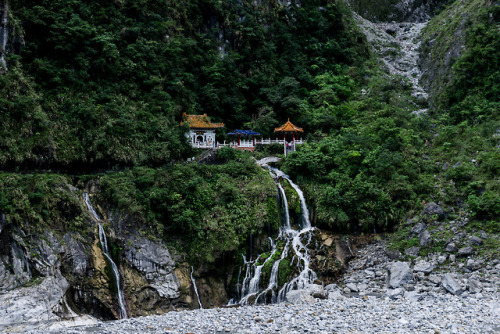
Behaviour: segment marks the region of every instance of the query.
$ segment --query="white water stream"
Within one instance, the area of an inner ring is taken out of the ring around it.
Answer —
[[[195,280],[193,275],[194,269],[191,265],[191,272],[190,276],[194,289],[195,295],[196,295],[199,306],[200,309],[204,309],[203,308],[198,291]]]
[[[101,244],[101,248],[106,258],[109,262],[114,276],[117,289],[118,301],[121,319],[128,319],[125,301],[123,292],[121,284],[121,280],[120,275],[118,268],[113,260],[109,254],[109,252],[106,235],[99,216],[93,206],[87,193],[83,193],[83,198],[92,219],[98,224],[99,238]]]
[[[262,254],[257,257],[254,261],[247,261],[243,255],[245,271],[245,277],[242,284],[239,304],[248,304],[251,298],[255,296],[254,303],[265,302],[268,295],[271,294],[271,298],[270,302],[281,302],[285,300],[287,293],[291,290],[302,289],[307,285],[313,283],[317,276],[309,267],[311,260],[307,246],[310,241],[312,236],[311,232],[313,229],[310,222],[309,213],[303,193],[299,187],[285,174],[281,171],[275,168],[270,167],[264,164],[263,167],[267,168],[277,185],[284,211],[284,222],[280,229],[278,241],[284,241],[284,247],[278,260],[273,258],[277,250],[277,243],[270,239],[271,246],[271,250],[269,255],[263,263],[257,265]],[[300,201],[301,211],[301,229],[298,231],[291,228],[288,204],[285,191],[279,181],[284,178],[296,191]],[[296,264],[299,274],[283,285],[276,295],[276,289],[278,288],[279,268],[280,262],[287,257],[290,249],[293,251],[294,256],[297,260]],[[271,269],[269,281],[266,288],[262,290],[260,286],[262,278],[262,268],[270,261],[274,261]],[[304,244],[303,239],[308,241]]]

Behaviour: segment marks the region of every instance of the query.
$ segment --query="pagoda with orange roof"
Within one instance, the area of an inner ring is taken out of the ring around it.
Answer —
[[[206,114],[200,115],[189,115],[185,113],[183,115],[183,121],[181,124],[187,123],[190,129],[189,133],[185,134],[190,140],[193,147],[202,148],[215,148],[217,144],[215,136],[215,131],[216,129],[224,127],[224,123],[212,123]]]
[[[296,126],[288,120],[286,123],[281,126],[277,128],[275,128],[274,132],[283,134],[284,153],[286,157],[288,152],[295,151],[296,139],[296,135],[298,140],[298,134],[304,132],[302,128]],[[287,142],[286,138],[288,134],[288,136],[292,135],[292,140],[291,142]]]

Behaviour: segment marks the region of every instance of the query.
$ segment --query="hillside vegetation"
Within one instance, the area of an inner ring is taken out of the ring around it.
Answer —
[[[194,258],[200,251],[208,262],[243,247],[247,237],[267,225],[277,227],[271,202],[275,189],[271,179],[247,158],[225,150],[216,166],[183,164],[179,161],[196,154],[187,144],[179,124],[182,113],[205,113],[227,125],[225,131],[247,126],[267,136],[288,117],[306,130],[308,143],[282,161],[282,168],[304,188],[317,227],[346,232],[390,230],[421,211],[427,202],[438,202],[449,212],[467,211],[481,224],[490,224],[495,232],[500,208],[498,170],[499,49],[498,4],[489,1],[475,0],[467,8],[459,0],[445,8],[427,27],[423,50],[434,49],[430,56],[441,58],[438,52],[450,31],[437,29],[446,24],[456,24],[447,17],[466,17],[463,24],[464,48],[454,62],[438,63],[451,79],[430,92],[436,103],[427,115],[416,116],[411,113],[418,108],[409,81],[384,73],[342,1],[307,0],[285,6],[281,1],[154,1],[42,1],[20,0],[11,3],[10,23],[13,27],[11,39],[22,38],[26,45],[8,54],[9,71],[0,76],[0,167],[7,171],[0,180],[0,210],[9,221],[41,225],[56,219],[66,209],[57,207],[49,196],[60,181],[51,171],[70,174],[65,181],[83,187],[88,180],[100,179],[99,198],[101,206],[133,215],[143,233],[173,242],[184,239],[177,247],[185,247]],[[69,222],[75,225],[83,218],[73,215]]]

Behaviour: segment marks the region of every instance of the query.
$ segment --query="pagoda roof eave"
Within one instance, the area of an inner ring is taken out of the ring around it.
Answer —
[[[275,128],[274,132],[291,133],[293,133],[304,132],[302,128],[298,127],[291,123],[289,119],[288,120],[285,124],[277,128]]]
[[[211,123],[206,114],[200,115],[189,115],[185,113],[184,112],[183,117],[184,121],[181,124],[187,123],[190,129],[194,129],[207,130],[222,128],[224,127],[224,123]]]

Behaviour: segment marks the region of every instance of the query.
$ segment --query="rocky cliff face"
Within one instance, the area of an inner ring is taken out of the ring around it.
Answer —
[[[474,25],[479,11],[476,9],[491,7],[494,2],[487,0],[478,0],[468,1],[460,0],[455,2],[437,16],[430,21],[423,33],[421,48],[421,55],[419,65],[422,69],[422,75],[421,82],[429,93],[431,106],[435,106],[445,89],[453,79],[453,65],[465,51],[466,37],[467,30]]]
[[[347,0],[353,10],[363,17],[373,22],[390,22],[394,21],[399,22],[413,22],[417,23],[429,20],[435,10],[449,1],[447,0]]]
[[[110,273],[110,269],[100,246],[95,223],[89,218],[80,231],[61,231],[48,229],[42,234],[31,234],[27,229],[7,221],[4,214],[0,214],[0,308],[7,311],[0,319],[0,328],[19,329],[28,329],[41,321],[46,322],[58,321],[66,319],[81,320],[83,315],[89,315],[104,320],[115,319],[119,317],[115,284]],[[137,316],[163,313],[173,309],[186,309],[195,307],[189,275],[189,266],[180,262],[183,256],[177,256],[177,263],[162,242],[151,240],[123,226],[130,223],[111,217],[105,225],[109,243],[115,247],[120,274],[124,283],[124,293],[129,316]],[[217,289],[217,295],[205,294],[204,299],[209,304],[218,306],[227,301],[224,289]],[[81,192],[68,185],[70,195],[76,198],[81,198]],[[86,207],[82,204],[79,209],[84,211]],[[211,298],[218,299],[212,303]],[[91,318],[83,317],[87,321]]]

